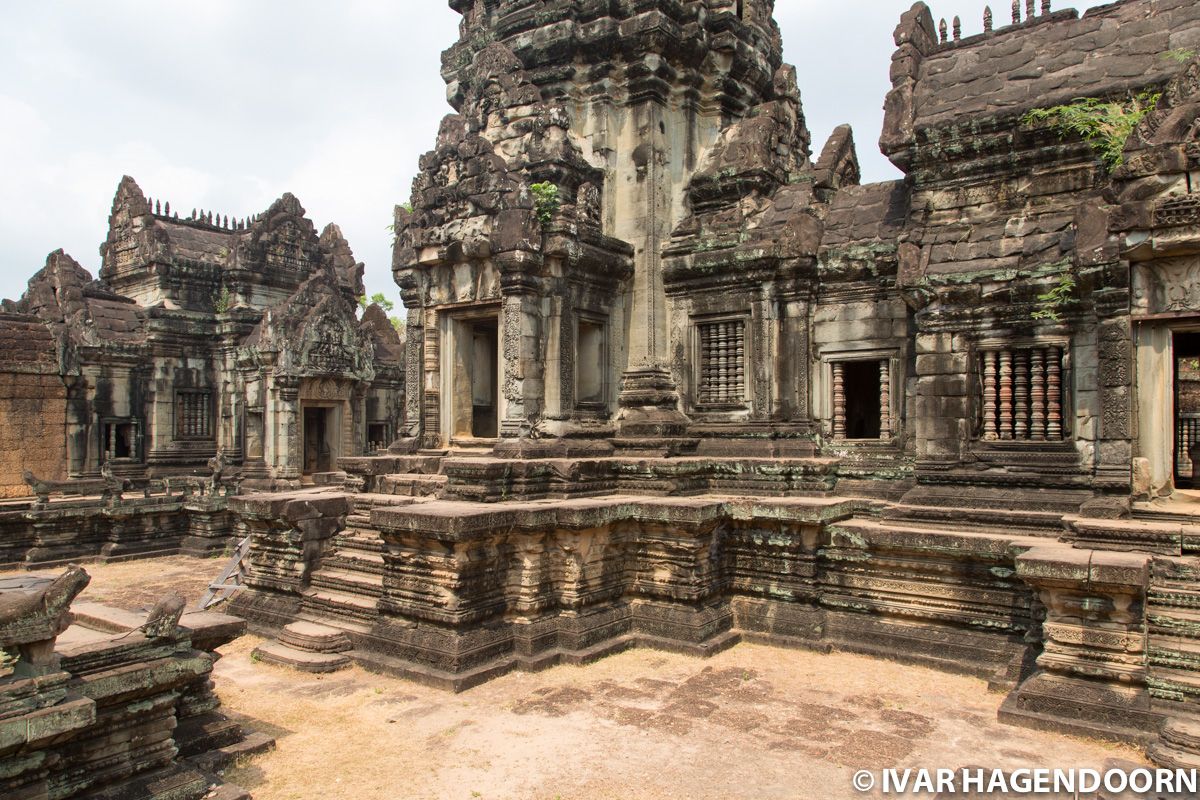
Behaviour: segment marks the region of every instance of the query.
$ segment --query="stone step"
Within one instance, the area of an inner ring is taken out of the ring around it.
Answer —
[[[1200,639],[1196,638],[1166,635],[1152,631],[1149,638],[1148,651],[1153,657],[1157,652],[1165,657],[1175,655],[1184,660],[1194,660],[1200,667]]]
[[[1200,769],[1200,720],[1168,716],[1160,732],[1160,741],[1148,749],[1148,755],[1155,763],[1164,768],[1192,770]]]
[[[1013,529],[1018,528],[1025,532],[1052,533],[1057,536],[1062,530],[1062,514],[1050,511],[997,509],[983,508],[968,509],[906,504],[900,503],[885,509],[881,515],[881,519],[918,522],[934,525],[949,524],[957,527],[967,526],[994,527]]]
[[[380,576],[385,572],[385,560],[381,554],[368,552],[336,550],[322,560],[322,569],[332,569],[358,572]]]
[[[1173,694],[1181,701],[1194,701],[1200,698],[1200,672],[1152,664],[1147,677],[1147,681],[1152,693],[1170,699]]]
[[[383,540],[378,530],[365,527],[346,528],[334,541],[335,548],[354,550],[366,552],[381,553],[386,550],[386,544]]]
[[[270,751],[275,748],[275,740],[266,733],[258,732],[252,732],[239,742],[190,758],[189,762],[198,769],[210,774],[222,771],[240,759]]]
[[[1148,590],[1147,601],[1149,605],[1164,608],[1175,608],[1200,610],[1200,591],[1193,586],[1173,584],[1152,583]]]
[[[342,613],[342,608],[316,603],[309,603],[307,597],[296,616],[297,620],[340,629],[347,632],[366,634],[371,632],[375,613],[365,614],[361,609],[354,609],[352,613]]]
[[[350,593],[329,588],[311,588],[304,593],[303,606],[308,610],[314,612],[318,622],[321,615],[332,616],[336,619],[347,617],[354,620],[371,622],[378,616],[376,597]]]
[[[252,800],[252,796],[246,790],[235,784],[223,783],[204,796],[204,800]]]
[[[894,520],[869,517],[855,517],[832,523],[827,528],[834,537],[833,546],[841,545],[837,538],[839,531],[845,538],[845,546],[868,546],[874,542],[891,547],[899,546],[906,547],[915,546],[921,549],[929,547],[973,550],[978,549],[999,553],[1009,547],[1013,542],[1022,541],[1031,545],[1043,543],[1043,540],[1031,536],[1028,532],[1008,526],[974,526],[959,524],[945,524],[913,520]]]
[[[1175,606],[1167,606],[1151,602],[1146,609],[1146,616],[1152,635],[1163,635],[1190,638],[1200,638],[1200,608],[1191,608]]]
[[[399,473],[380,477],[379,483],[382,490],[391,494],[413,498],[437,496],[443,492],[448,482],[447,475],[431,475],[411,473]]]
[[[198,716],[188,717],[179,720],[174,735],[181,757],[189,757],[241,742],[245,737],[245,733],[239,723],[217,712],[208,712]]]
[[[284,627],[279,638],[279,642],[293,648],[309,652],[329,654],[346,652],[353,648],[348,636],[340,629],[304,621],[296,621]]]
[[[382,506],[399,506],[410,505],[415,501],[411,498],[389,494],[371,493],[365,493],[352,496],[352,513],[369,513],[371,508]]]
[[[373,600],[383,594],[383,582],[381,574],[329,567],[323,567],[312,574],[311,585],[316,588],[330,589],[352,595],[361,594],[366,595]]]
[[[351,659],[342,653],[319,653],[302,650],[280,642],[274,641],[262,644],[253,651],[253,656],[261,661],[313,673],[328,673],[342,669],[350,665]]]
[[[1182,551],[1182,527],[1175,523],[1144,519],[1110,519],[1073,516],[1064,517],[1066,532],[1063,539],[1081,548],[1120,550],[1133,550],[1168,556],[1178,556]]]

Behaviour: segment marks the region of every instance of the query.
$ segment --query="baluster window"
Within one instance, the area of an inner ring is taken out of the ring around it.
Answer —
[[[698,397],[700,405],[742,405],[745,401],[746,369],[745,320],[728,320],[697,325],[700,361]]]
[[[213,412],[213,397],[210,391],[179,391],[176,396],[176,439],[214,439]]]
[[[989,441],[1060,441],[1066,434],[1064,419],[1065,396],[1064,367],[1064,348],[1057,346],[1028,347],[988,350],[978,353],[982,396],[980,405],[981,419],[980,432],[983,439]]]

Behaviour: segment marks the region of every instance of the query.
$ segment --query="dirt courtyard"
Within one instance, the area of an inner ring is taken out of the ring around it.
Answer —
[[[1004,726],[995,719],[1002,695],[989,693],[983,681],[847,654],[829,655],[743,644],[707,660],[645,650],[626,652],[583,667],[561,667],[535,674],[513,673],[457,696],[356,668],[320,677],[268,666],[250,658],[257,639],[249,635],[225,648],[214,677],[226,711],[245,716],[247,725],[275,736],[278,749],[238,765],[225,776],[262,800],[342,799],[349,800],[502,800],[708,800],[823,800],[864,797],[852,788],[851,777],[859,769],[989,767],[1103,768],[1112,758],[1146,764],[1133,749]],[[224,562],[177,558],[87,567],[94,581],[81,598],[131,609],[149,607],[164,590],[180,589],[192,604]]]

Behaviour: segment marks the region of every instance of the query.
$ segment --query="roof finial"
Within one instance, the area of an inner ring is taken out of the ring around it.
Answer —
[[[947,24],[946,19],[942,18],[939,24],[939,35],[941,43],[946,43],[948,39],[947,28]]]
[[[960,17],[957,14],[953,19],[953,39],[957,41],[961,40],[962,34],[962,26]]]
[[[229,229],[229,219],[228,215],[224,215],[223,218],[223,227],[227,229]]]
[[[190,219],[192,220],[196,220],[197,218],[197,209],[193,208]]]
[[[1041,0],[1041,13],[1043,16],[1051,14],[1051,8],[1052,4],[1051,0]]]
[[[161,207],[161,201],[155,200],[155,215],[161,215],[162,208]]]
[[[170,204],[168,200],[165,204],[164,209],[165,216],[170,217],[171,215]]]
[[[990,6],[985,6],[983,20],[984,32],[991,32],[994,26],[993,19],[993,13]]]
[[[1026,20],[1028,21],[1033,19],[1035,15],[1035,10],[1036,0],[1026,0],[1025,4],[1026,16]]]
[[[1019,24],[1021,21],[1020,0],[1012,0],[1012,20],[1013,24]]]

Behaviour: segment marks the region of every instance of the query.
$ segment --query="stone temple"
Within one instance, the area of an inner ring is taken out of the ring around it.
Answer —
[[[321,672],[356,663],[459,691],[506,671],[588,660],[635,645],[706,655],[741,641],[875,654],[983,677],[1008,696],[1000,715],[1011,723],[1137,742],[1160,764],[1200,766],[1200,504],[1200,285],[1200,6],[1192,0],[1123,0],[1080,13],[1030,1],[986,12],[980,33],[940,20],[920,1],[899,18],[880,149],[905,175],[900,181],[861,184],[853,132],[845,125],[814,149],[797,88],[809,79],[785,64],[770,0],[454,0],[462,31],[441,62],[452,108],[395,219],[393,270],[406,310],[401,337],[378,308],[356,315],[361,269],[334,225],[318,236],[293,197],[244,222],[199,213],[180,220],[125,179],[117,194],[98,282],[58,252],[1,319],[0,479],[16,495],[28,468],[38,497],[0,507],[0,560],[27,565],[177,549],[204,552],[248,536],[245,584],[226,609],[279,638],[259,649],[261,658]],[[1088,139],[1055,123],[1060,109],[1122,114],[1120,138]],[[34,453],[16,443],[33,429],[47,445]],[[88,537],[72,537],[67,520],[87,520]],[[79,499],[91,479],[104,497]]]

